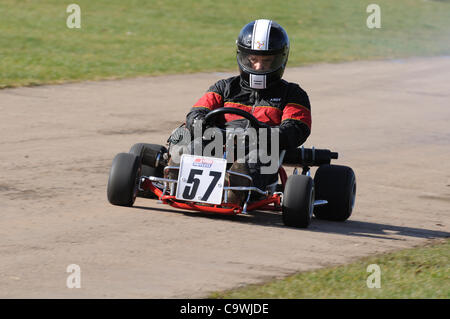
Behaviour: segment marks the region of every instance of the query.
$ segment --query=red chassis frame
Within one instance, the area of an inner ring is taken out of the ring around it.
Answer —
[[[205,212],[229,215],[236,215],[243,212],[243,207],[236,204],[229,203],[218,205],[198,204],[194,202],[190,202],[180,201],[175,198],[175,196],[167,195],[162,196],[162,191],[158,188],[147,178],[145,178],[140,185],[143,190],[147,190],[152,192],[161,200],[163,204],[167,204],[175,208]],[[281,198],[279,194],[272,194],[271,196],[256,202],[251,203],[247,206],[246,211],[250,211],[258,209],[262,210],[281,211]],[[278,171],[283,189],[286,183],[287,175],[283,167],[281,166]]]

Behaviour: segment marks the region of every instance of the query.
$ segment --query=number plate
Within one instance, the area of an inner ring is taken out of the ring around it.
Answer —
[[[176,198],[180,200],[202,202],[212,204],[221,204],[222,201],[223,189],[226,167],[226,159],[198,156],[186,154],[182,154],[181,159]]]

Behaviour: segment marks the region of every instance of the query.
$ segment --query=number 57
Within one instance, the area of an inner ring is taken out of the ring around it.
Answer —
[[[188,179],[186,183],[191,184],[193,183],[192,187],[188,185],[185,188],[182,195],[184,199],[190,200],[194,199],[198,190],[200,183],[201,182],[199,178],[196,178],[196,175],[202,175],[204,170],[195,169],[191,169],[189,175]],[[220,178],[222,173],[215,171],[210,171],[208,175],[213,177],[213,178],[208,187],[205,193],[201,199],[203,201],[207,201],[213,190]]]

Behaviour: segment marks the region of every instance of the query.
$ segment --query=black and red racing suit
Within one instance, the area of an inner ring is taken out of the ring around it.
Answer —
[[[249,112],[258,120],[271,126],[279,128],[279,146],[280,150],[295,148],[304,143],[310,134],[311,128],[311,115],[309,98],[305,91],[297,84],[281,80],[264,90],[251,89],[242,82],[240,76],[236,76],[226,79],[220,80],[213,85],[209,89],[195,104],[187,115],[186,120],[186,127],[193,133],[194,120],[203,119],[207,113],[221,107],[237,108]],[[260,163],[247,163],[250,175],[255,186],[261,189],[270,184],[277,181],[277,174],[260,174]],[[234,114],[224,114],[225,127],[240,127],[244,129],[248,127],[248,120]]]
[[[258,120],[271,126],[279,128],[279,144],[281,150],[286,149],[295,148],[304,143],[310,134],[311,128],[311,111],[309,99],[307,93],[297,84],[281,80],[264,90],[255,90],[245,85],[241,80],[240,75],[226,79],[220,80],[210,87],[208,91],[198,100],[187,115],[186,120],[186,127],[192,131],[193,123],[195,119],[202,119],[209,112],[221,107],[229,107],[244,110],[252,114]],[[237,115],[233,114],[225,114],[225,121],[227,126],[245,128],[248,121]]]

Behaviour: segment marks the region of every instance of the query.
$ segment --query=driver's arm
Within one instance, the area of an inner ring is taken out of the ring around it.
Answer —
[[[303,144],[307,139],[310,134],[312,121],[311,116],[311,107],[307,93],[301,89],[298,85],[295,85],[294,90],[291,91],[287,99],[287,102],[283,110],[282,121],[279,127],[280,133],[279,141],[280,143],[280,149],[286,149],[295,148]]]
[[[208,89],[208,90],[194,105],[189,112],[186,117],[186,126],[191,132],[193,135],[193,126],[195,120],[203,120],[207,113],[220,107],[223,107],[224,104],[223,99],[223,90],[224,84],[222,80],[220,80]]]

